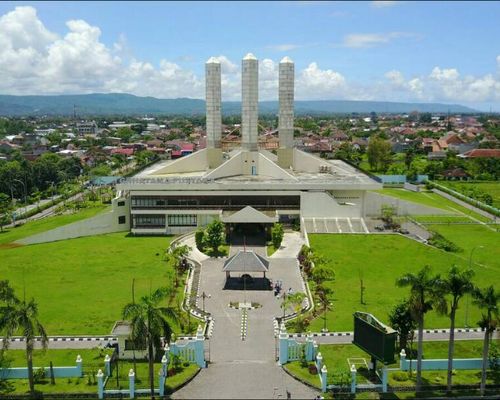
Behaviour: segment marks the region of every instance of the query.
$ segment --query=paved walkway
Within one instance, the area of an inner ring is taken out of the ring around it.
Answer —
[[[188,399],[267,398],[286,398],[286,391],[291,393],[292,398],[312,399],[317,395],[316,391],[304,385],[287,375],[276,362],[276,348],[277,342],[274,336],[273,318],[281,314],[280,301],[274,296],[272,291],[232,290],[223,290],[226,275],[222,272],[223,261],[210,259],[202,262],[200,291],[211,294],[211,299],[206,301],[205,307],[212,315],[215,321],[214,333],[206,347],[210,346],[211,363],[207,369],[203,369],[190,384],[174,393],[173,399]],[[269,278],[273,280],[281,279],[285,288],[291,287],[295,291],[300,291],[302,286],[295,258],[281,259],[270,259]],[[258,303],[263,307],[248,312],[246,337],[242,338],[242,311],[228,308],[231,301],[238,302],[249,301]],[[263,255],[266,248],[253,245],[247,239],[245,247]],[[242,247],[241,244],[230,249],[232,254]]]
[[[298,255],[303,244],[305,244],[305,240],[301,236],[300,232],[285,232],[283,239],[282,244],[276,252],[269,257],[272,258],[296,258]]]

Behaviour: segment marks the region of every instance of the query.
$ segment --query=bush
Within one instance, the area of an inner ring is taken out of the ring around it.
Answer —
[[[205,234],[204,230],[200,229],[195,232],[195,240],[196,246],[198,250],[203,251],[205,238]]]
[[[401,371],[400,371],[393,373],[393,375],[392,376],[395,381],[400,382],[404,382],[409,380],[409,376],[407,372]]]
[[[45,372],[44,368],[39,368],[35,370],[34,370],[33,374],[34,382],[36,383],[40,383],[45,377]]]
[[[310,374],[315,375],[317,375],[318,371],[316,365],[309,365],[308,369]]]
[[[433,231],[430,231],[432,235],[428,240],[429,244],[436,247],[448,252],[460,252],[463,250],[462,249],[452,242],[437,232]]]

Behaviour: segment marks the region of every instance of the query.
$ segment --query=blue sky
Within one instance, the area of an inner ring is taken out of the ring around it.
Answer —
[[[236,100],[239,96],[239,68],[241,57],[251,51],[260,59],[261,73],[260,91],[262,100],[276,98],[276,70],[278,61],[287,54],[296,62],[297,99],[358,99],[404,101],[434,101],[465,104],[500,111],[500,45],[499,2],[189,2],[0,2],[0,74],[10,78],[8,83],[0,84],[0,93],[7,94],[86,93],[115,91],[160,97],[203,97],[205,61],[212,56],[220,57],[223,68],[223,97]]]

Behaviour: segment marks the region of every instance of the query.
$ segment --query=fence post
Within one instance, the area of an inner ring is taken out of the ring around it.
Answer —
[[[312,336],[313,335],[309,334],[306,339],[306,347],[305,351],[306,361],[313,361],[314,359],[314,346]]]
[[[323,365],[323,366],[321,370],[321,375],[322,379],[321,380],[322,388],[322,392],[326,392],[327,388],[327,370],[326,365]]]
[[[357,371],[355,366],[354,363],[351,367],[350,372],[351,370],[351,392],[353,395],[356,391],[356,377]]]
[[[79,376],[81,377],[83,376],[82,359],[80,355],[77,355],[76,362],[77,371]]]
[[[316,358],[318,354],[318,348],[319,348],[317,343],[315,342],[317,341],[313,341],[313,360],[316,359]]]
[[[387,367],[385,364],[382,369],[382,391],[383,393],[387,393],[388,375]]]
[[[111,357],[107,353],[105,357],[104,359],[105,369],[105,373],[107,377],[111,376]]]
[[[406,354],[404,349],[402,349],[400,353],[400,370],[405,371],[406,369]]]
[[[164,354],[161,361],[162,366],[159,375],[159,395],[160,397],[164,396],[164,392],[166,379],[168,370],[168,358]]]
[[[205,340],[202,326],[200,325],[199,325],[196,336],[195,345],[195,358],[197,365],[201,368],[206,368],[206,364],[204,356],[204,340]]]
[[[99,399],[103,399],[104,397],[104,387],[103,380],[104,374],[101,369],[99,369],[97,374],[98,388],[98,397]]]
[[[135,373],[133,369],[130,369],[129,372],[128,377],[129,375],[129,394],[131,399],[134,398],[135,394]]]
[[[282,323],[280,328],[279,341],[279,364],[282,365],[286,364],[288,361],[288,337],[284,323]]]
[[[321,371],[323,364],[323,358],[320,352],[316,355],[316,365],[318,373]]]

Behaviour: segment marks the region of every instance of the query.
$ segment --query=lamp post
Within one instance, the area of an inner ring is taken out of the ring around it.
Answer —
[[[207,298],[211,299],[211,295],[204,292],[204,290],[202,294],[197,296],[198,298],[202,298],[202,310],[205,314],[205,299]]]
[[[466,302],[465,321],[465,327],[467,328],[469,327],[468,323],[469,303],[470,293],[467,294]],[[469,269],[472,269],[472,259],[474,251],[479,248],[484,248],[484,246],[480,245],[478,246],[476,246],[471,249],[469,260]]]

